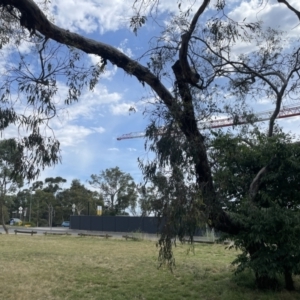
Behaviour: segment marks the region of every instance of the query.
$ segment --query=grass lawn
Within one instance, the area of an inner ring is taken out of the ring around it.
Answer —
[[[223,245],[195,245],[195,252],[187,255],[188,245],[179,245],[175,250],[176,262],[177,266],[173,274],[167,269],[157,269],[157,250],[153,241],[106,240],[93,237],[2,235],[0,237],[0,299],[24,299],[28,300],[41,299],[130,299],[223,299],[227,300],[280,299],[285,300],[300,299],[300,278],[296,278],[296,292],[289,293],[283,289],[277,293],[269,292],[263,292],[256,290],[253,284],[253,278],[250,273],[237,276],[233,276],[233,269],[230,263],[237,253],[233,250],[225,250]]]

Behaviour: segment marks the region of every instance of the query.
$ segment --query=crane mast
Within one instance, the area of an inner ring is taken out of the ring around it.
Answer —
[[[199,122],[199,129],[210,128],[219,128],[245,124],[249,123],[249,119],[246,117],[242,117],[234,118],[231,117],[227,118],[223,118],[207,121],[203,121]],[[276,119],[280,119],[292,117],[300,115],[300,104],[287,106],[282,107]],[[269,120],[274,110],[269,110],[267,111],[259,112],[254,114],[254,122],[259,122]],[[121,140],[139,138],[145,137],[146,133],[144,132],[133,132],[117,137],[117,140]],[[163,134],[163,130],[161,130],[161,134]]]

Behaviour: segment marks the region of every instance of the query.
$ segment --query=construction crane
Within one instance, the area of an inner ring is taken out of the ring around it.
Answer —
[[[248,123],[250,121],[246,117],[242,117],[235,119],[231,117],[228,118],[224,118],[207,121],[199,122],[199,128],[216,128],[227,127],[235,125],[240,125]],[[298,104],[296,105],[284,106],[280,111],[276,119],[280,119],[292,117],[300,115],[300,105]],[[259,122],[269,120],[274,110],[269,110],[261,112],[254,114],[254,122]],[[146,133],[144,132],[130,132],[132,133],[124,134],[116,139],[121,140],[139,138],[145,137]],[[161,132],[163,135],[163,126]]]

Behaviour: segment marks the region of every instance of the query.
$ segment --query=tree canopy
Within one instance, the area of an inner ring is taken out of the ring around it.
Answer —
[[[112,215],[125,214],[125,209],[130,209],[134,214],[137,201],[137,196],[136,185],[133,180],[130,174],[123,172],[117,167],[103,170],[99,175],[92,174],[89,182],[93,187],[98,189],[100,194],[103,196],[104,202],[106,206],[105,212]]]
[[[8,231],[5,225],[5,207],[6,209],[5,202],[7,196],[15,192],[18,188],[22,187],[23,183],[23,178],[14,173],[14,168],[15,164],[19,161],[22,154],[17,147],[16,142],[14,139],[2,140],[0,143],[0,205],[1,223],[7,234]]]

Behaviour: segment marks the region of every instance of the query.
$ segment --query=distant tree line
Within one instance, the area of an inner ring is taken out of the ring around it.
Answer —
[[[1,222],[7,231],[6,225],[11,217],[20,218],[25,223],[37,226],[55,226],[60,224],[65,220],[69,220],[71,214],[82,215],[96,215],[97,211],[97,206],[102,206],[102,215],[135,215],[138,213],[144,215],[150,214],[153,210],[150,204],[153,197],[153,188],[142,189],[139,185],[135,183],[131,175],[122,171],[117,167],[112,168],[102,171],[98,174],[92,174],[90,179],[86,184],[81,183],[79,179],[73,179],[69,187],[66,179],[60,176],[47,178],[43,181],[37,181],[33,182],[28,186],[24,187],[24,182],[22,178],[13,174],[13,169],[18,156],[18,151],[14,139],[6,140],[0,142],[0,186],[1,190],[0,203]],[[75,212],[72,211],[72,204],[75,204]],[[20,207],[22,207],[22,213],[18,212]]]

